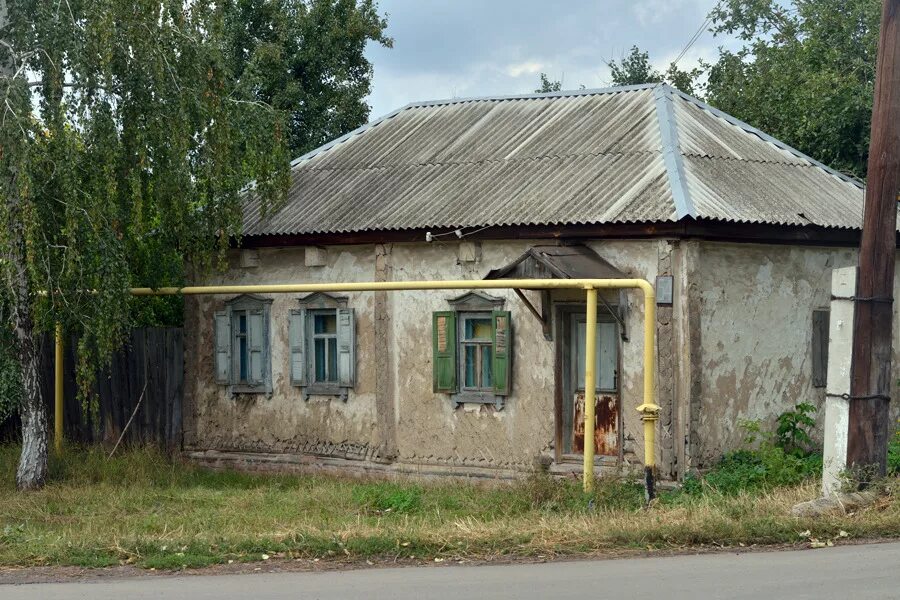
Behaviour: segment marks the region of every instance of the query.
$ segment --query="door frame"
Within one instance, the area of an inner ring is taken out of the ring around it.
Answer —
[[[570,357],[571,351],[569,324],[573,315],[586,313],[586,306],[584,302],[569,301],[553,302],[553,325],[555,352],[554,387],[555,457],[556,463],[574,463],[583,461],[583,454],[564,454],[562,449],[564,424],[563,419],[565,380],[571,367]],[[618,439],[618,456],[595,456],[595,464],[601,464],[612,459],[618,464],[622,461],[624,440],[623,399],[622,383],[624,379],[622,368],[623,343],[621,337],[621,326],[605,306],[597,305],[597,321],[611,322],[616,323],[619,334],[617,338],[617,391],[619,406],[617,419]]]

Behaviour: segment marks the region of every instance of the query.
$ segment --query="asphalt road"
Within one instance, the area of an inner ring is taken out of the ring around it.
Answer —
[[[481,598],[538,600],[639,599],[667,600],[735,599],[900,599],[900,543],[833,547],[828,549],[779,552],[729,553],[670,557],[487,566],[453,566],[294,573],[271,573],[207,576],[147,577],[86,582],[0,586],[0,598],[7,600],[32,599],[50,600],[84,598],[99,600],[186,598],[193,600],[325,600],[355,598],[403,600],[407,599],[450,600]]]

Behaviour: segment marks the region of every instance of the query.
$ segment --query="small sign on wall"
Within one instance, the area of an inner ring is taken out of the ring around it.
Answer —
[[[672,306],[673,302],[673,275],[662,275],[656,277],[656,301],[658,306]]]

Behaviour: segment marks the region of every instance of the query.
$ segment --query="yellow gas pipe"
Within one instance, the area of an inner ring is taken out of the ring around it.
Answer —
[[[199,286],[152,288],[131,288],[131,294],[137,296],[232,294],[259,293],[263,294],[280,293],[343,292],[461,289],[586,289],[587,312],[585,388],[585,418],[586,428],[583,471],[583,487],[586,492],[593,491],[595,443],[592,433],[595,416],[594,392],[596,376],[595,369],[596,345],[596,310],[598,289],[642,289],[644,297],[644,370],[643,403],[636,409],[643,414],[645,453],[644,460],[648,500],[654,497],[655,429],[659,408],[655,403],[655,295],[652,285],[644,279],[508,279],[500,280],[404,281],[339,283]],[[58,327],[57,334],[56,430],[58,450],[62,441],[62,335]]]
[[[61,455],[63,442],[63,370],[64,366],[63,361],[63,337],[61,324],[57,323],[55,329],[55,348],[54,383],[54,414],[55,418],[54,429],[54,447],[57,455]]]

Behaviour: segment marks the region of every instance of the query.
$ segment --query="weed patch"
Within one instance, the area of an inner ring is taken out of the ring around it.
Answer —
[[[556,480],[543,472],[513,483],[486,485],[462,482],[376,481],[320,476],[268,475],[208,471],[172,462],[153,450],[128,450],[110,460],[100,449],[69,449],[62,460],[54,459],[47,487],[32,493],[18,493],[13,486],[18,447],[0,447],[0,566],[73,565],[88,567],[128,564],[157,569],[185,569],[220,563],[282,559],[359,560],[369,559],[446,560],[488,558],[498,556],[560,556],[637,549],[714,545],[808,543],[799,534],[808,530],[815,539],[830,539],[844,530],[851,538],[900,536],[900,484],[891,479],[883,502],[853,515],[838,515],[814,521],[790,517],[790,507],[818,495],[817,482],[807,477],[809,464],[788,454],[735,454],[702,480],[689,481],[685,492],[666,495],[649,509],[644,506],[642,486],[629,481],[600,478],[592,495],[583,494],[579,480]]]

